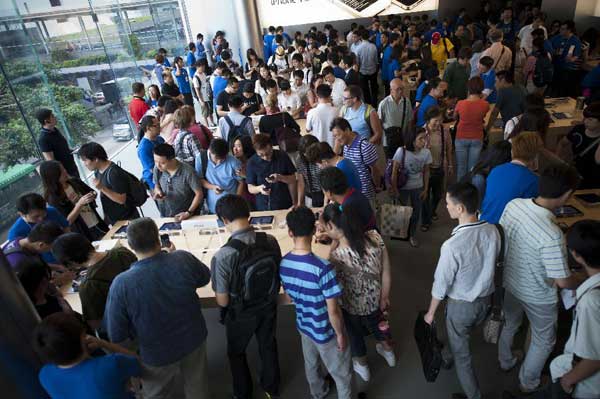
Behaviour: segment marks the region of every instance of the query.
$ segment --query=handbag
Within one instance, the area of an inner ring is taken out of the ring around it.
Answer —
[[[408,238],[409,232],[410,219],[413,212],[413,208],[409,206],[404,206],[396,204],[396,200],[391,203],[386,203],[381,206],[380,215],[380,220],[379,224],[382,236],[385,236],[391,238],[399,238],[404,239]]]
[[[505,244],[505,236],[503,228],[500,224],[495,224],[500,236],[500,252],[497,257],[495,267],[495,273],[494,277],[495,289],[492,299],[492,304],[490,316],[485,322],[483,328],[483,337],[485,342],[497,344],[498,342],[504,320],[504,315],[502,310],[504,297],[503,276]]]
[[[396,184],[396,188],[400,189],[405,186],[408,180],[408,174],[405,167],[406,148],[402,146],[403,150],[400,162],[400,166],[398,170]],[[393,159],[389,159],[387,163],[384,175],[384,179],[386,184],[388,188],[392,186],[391,182],[392,182],[393,169],[394,165]]]
[[[274,132],[279,148],[283,151],[287,153],[299,151],[298,150],[300,138],[300,134],[291,128],[286,126],[285,117],[286,112],[282,112],[283,126],[276,128]]]
[[[431,382],[435,382],[440,370],[442,363],[442,346],[437,337],[436,326],[435,321],[430,325],[424,321],[424,317],[426,313],[425,311],[420,311],[415,322],[414,333],[415,340],[421,357],[423,371],[426,381]]]

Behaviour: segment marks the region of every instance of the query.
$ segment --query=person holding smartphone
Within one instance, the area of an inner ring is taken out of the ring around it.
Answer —
[[[249,192],[256,195],[256,206],[258,211],[287,209],[297,204],[297,188],[296,169],[289,157],[285,152],[273,149],[270,136],[265,134],[256,134],[253,138],[253,144],[256,154],[249,159],[246,170],[247,174],[246,178]]]

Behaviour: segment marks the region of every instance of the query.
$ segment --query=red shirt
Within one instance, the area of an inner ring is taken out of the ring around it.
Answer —
[[[457,129],[456,139],[472,139],[483,140],[484,123],[484,119],[490,107],[489,103],[486,100],[480,99],[475,101],[466,100],[462,100],[458,102],[455,108],[459,116],[459,121]]]
[[[129,109],[130,115],[136,126],[136,128],[139,128],[139,122],[145,114],[150,108],[144,100],[144,99],[136,96],[135,95],[129,105]]]

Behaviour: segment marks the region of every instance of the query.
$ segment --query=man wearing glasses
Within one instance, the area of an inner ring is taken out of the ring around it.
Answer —
[[[203,194],[199,179],[193,167],[176,159],[174,149],[171,145],[163,143],[155,146],[153,150],[155,166],[153,176],[155,185],[153,197],[157,202],[161,217],[174,217],[177,222],[185,220],[194,215],[198,214],[203,200]]]

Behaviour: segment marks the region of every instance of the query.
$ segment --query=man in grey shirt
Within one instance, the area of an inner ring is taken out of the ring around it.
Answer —
[[[246,358],[246,349],[252,337],[256,336],[261,358],[260,377],[261,388],[266,392],[269,398],[279,397],[280,373],[276,338],[277,294],[240,307],[232,294],[239,294],[232,280],[246,277],[237,270],[244,258],[240,257],[240,252],[230,242],[236,240],[246,245],[252,254],[261,253],[254,250],[256,248],[267,249],[267,254],[272,252],[273,268],[277,268],[273,277],[279,290],[279,264],[281,260],[281,251],[276,239],[272,236],[263,233],[259,237],[249,222],[250,213],[248,204],[244,198],[238,195],[228,194],[218,200],[216,206],[216,214],[231,234],[228,243],[216,252],[211,262],[212,286],[216,294],[216,302],[222,309],[222,321],[226,326],[227,350],[232,376],[235,398],[252,398],[253,384]]]
[[[479,195],[476,187],[469,183],[458,183],[448,188],[446,197],[447,207],[450,217],[459,221],[459,225],[453,230],[452,235],[442,246],[440,257],[435,273],[431,301],[425,320],[429,325],[433,322],[437,308],[444,298],[448,297],[446,317],[446,325],[450,349],[455,362],[457,375],[465,394],[453,394],[453,398],[481,399],[481,394],[472,366],[469,345],[469,338],[473,329],[485,320],[491,306],[491,296],[494,291],[494,274],[496,261],[501,249],[500,233],[496,227],[484,221],[478,221],[477,212],[479,205]]]
[[[155,186],[153,197],[157,202],[161,217],[174,217],[177,222],[185,220],[194,215],[199,213],[203,198],[203,193],[199,178],[193,167],[186,163],[176,159],[174,148],[168,144],[164,143],[155,146],[153,150],[155,166],[153,176]]]
[[[377,107],[377,103],[378,83],[377,79],[378,59],[378,51],[376,45],[368,41],[369,35],[367,29],[360,32],[361,41],[352,46],[352,50],[356,55],[359,68],[360,80],[360,84],[364,97],[364,102],[370,104],[374,107]]]
[[[409,126],[412,119],[413,110],[409,100],[404,94],[405,86],[401,79],[396,78],[390,81],[390,95],[386,97],[379,103],[378,110],[378,115],[382,123],[384,131],[383,144],[388,159],[393,157],[398,147],[403,145],[403,134]]]

